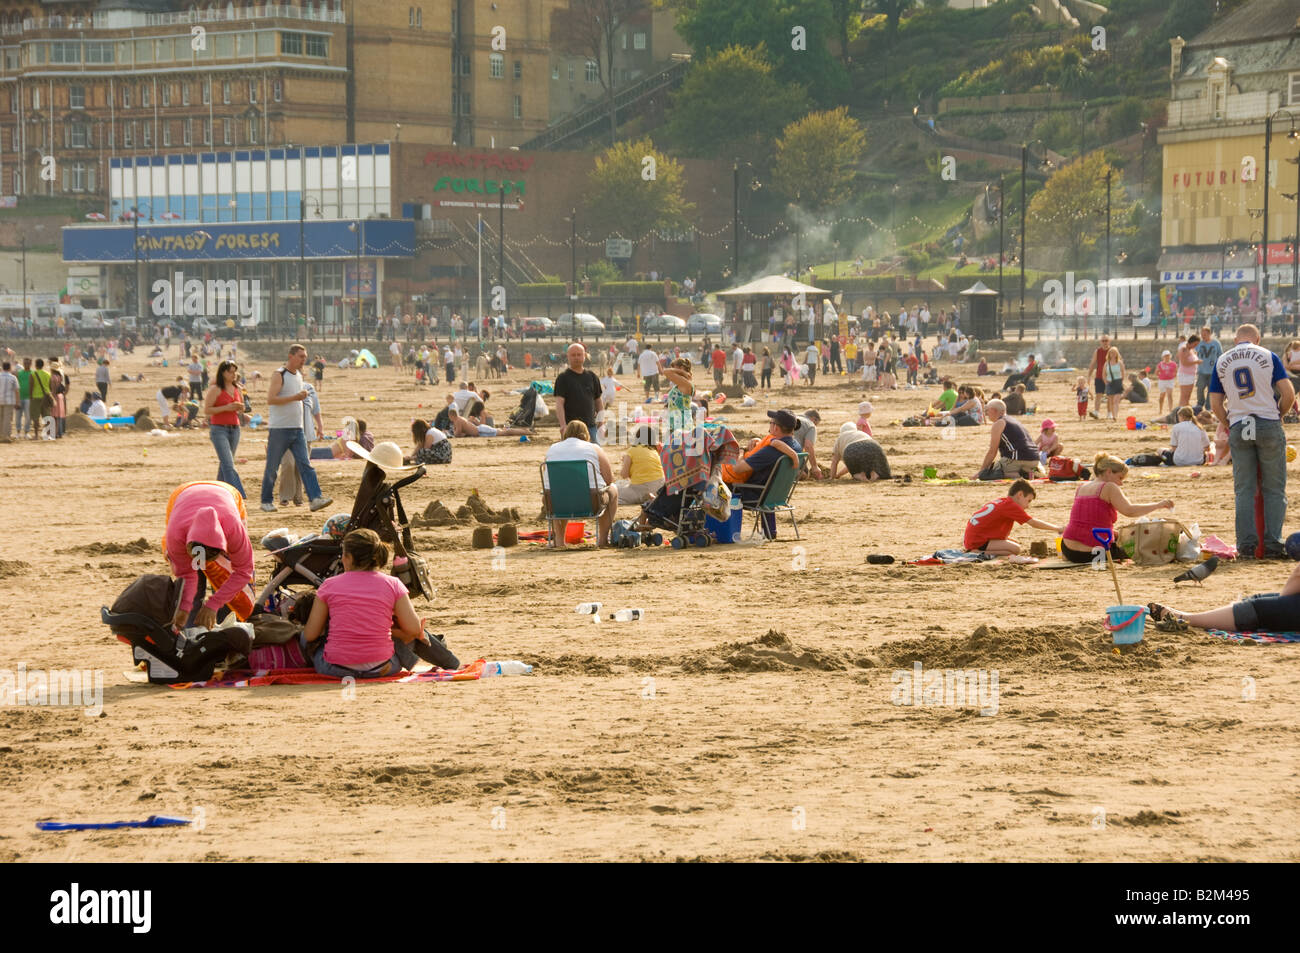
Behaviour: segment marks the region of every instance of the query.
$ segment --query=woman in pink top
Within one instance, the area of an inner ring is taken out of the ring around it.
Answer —
[[[325,645],[314,657],[314,667],[318,673],[340,677],[374,678],[398,673],[405,667],[394,647],[394,639],[407,643],[425,639],[421,622],[416,615],[405,586],[397,578],[382,571],[389,558],[388,547],[373,530],[360,529],[349,532],[344,539],[342,550],[343,573],[326,579],[318,589],[303,635],[304,648],[311,654],[310,644],[321,638],[328,621],[329,631]]]
[[[1176,378],[1180,391],[1178,407],[1190,405],[1191,394],[1195,387],[1198,367],[1201,361],[1196,349],[1200,339],[1197,334],[1190,334],[1185,342],[1180,343],[1177,357],[1178,369]]]
[[[1113,530],[1117,513],[1129,517],[1142,516],[1162,508],[1174,509],[1174,502],[1168,499],[1149,504],[1137,504],[1130,502],[1120,488],[1129,471],[1127,465],[1117,458],[1104,453],[1096,455],[1094,468],[1095,478],[1077,488],[1068,523],[1062,535],[1062,556],[1068,561],[1078,563],[1090,563],[1099,544],[1093,534],[1094,529]],[[1112,559],[1118,561],[1127,558],[1125,552],[1113,541],[1110,548]]]
[[[222,481],[185,483],[171,494],[165,515],[166,525],[163,549],[172,567],[173,575],[183,581],[181,599],[174,621],[175,626],[199,626],[208,629],[216,627],[218,610],[234,600],[254,576],[254,556],[245,521],[246,514],[242,497],[236,488]],[[230,562],[230,575],[217,591],[205,599],[207,582],[201,570],[205,562],[222,553]]]
[[[1170,411],[1174,411],[1173,402],[1173,390],[1178,370],[1178,364],[1171,359],[1171,351],[1165,350],[1162,354],[1162,358],[1156,368],[1157,374],[1159,397],[1158,413],[1163,414],[1165,405],[1167,399],[1170,405]]]

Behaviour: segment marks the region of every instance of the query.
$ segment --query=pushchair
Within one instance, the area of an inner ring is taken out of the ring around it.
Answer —
[[[714,540],[705,528],[706,513],[705,498],[707,492],[721,483],[723,465],[735,463],[739,457],[739,445],[731,431],[719,422],[709,422],[669,434],[659,452],[665,475],[665,485],[651,501],[644,505],[639,523],[644,527],[661,529],[674,534],[671,544],[675,550],[689,546],[708,547]]]
[[[509,427],[533,428],[537,408],[538,392],[536,388],[531,385],[521,395],[519,407],[509,415]]]
[[[432,598],[434,590],[429,582],[424,558],[414,552],[408,518],[398,492],[426,475],[424,467],[390,485],[383,469],[368,462],[347,523],[336,529],[337,539],[332,535],[312,535],[276,550],[269,545],[270,537],[263,541],[272,554],[275,564],[270,580],[257,596],[256,603],[266,611],[285,612],[296,599],[296,588],[316,588],[326,579],[342,572],[342,536],[354,529],[371,529],[394,549],[394,573],[406,586],[412,598]]]
[[[665,486],[658,494],[642,507],[642,514],[638,524],[643,527],[661,530],[674,534],[670,544],[675,549],[681,549],[688,545],[703,547],[711,546],[712,538],[705,530],[705,514],[703,496],[707,483],[700,481],[675,494],[670,494]]]

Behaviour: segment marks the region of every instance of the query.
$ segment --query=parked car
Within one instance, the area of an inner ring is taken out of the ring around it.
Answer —
[[[522,317],[521,332],[523,337],[531,336],[537,338],[551,334],[555,328],[555,322],[545,316]]]
[[[203,316],[194,317],[191,327],[192,333],[200,335],[211,333],[215,333],[221,325],[221,323]]]
[[[671,314],[665,313],[644,319],[643,330],[648,333],[685,333],[687,326],[686,322]]]
[[[565,313],[560,315],[555,324],[555,330],[565,332],[575,330],[574,323],[576,317],[577,329],[584,333],[599,333],[605,330],[605,325],[590,313]]]
[[[717,315],[706,313],[694,313],[686,321],[687,330],[693,334],[697,333],[720,334],[722,330],[722,319]]]

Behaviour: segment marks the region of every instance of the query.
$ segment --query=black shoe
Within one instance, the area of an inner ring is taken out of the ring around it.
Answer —
[[[1290,561],[1290,557],[1287,553],[1284,547],[1271,545],[1265,547],[1264,559],[1271,560],[1283,560]]]

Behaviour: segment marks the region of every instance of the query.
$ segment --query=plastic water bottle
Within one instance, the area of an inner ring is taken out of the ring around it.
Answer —
[[[614,621],[625,622],[642,620],[644,614],[644,610],[639,608],[624,608],[616,611],[611,617]]]
[[[588,615],[595,615],[599,613],[602,607],[602,603],[598,602],[591,602],[577,605],[575,611],[577,614]]]
[[[506,661],[492,661],[485,664],[482,677],[509,676],[532,674],[533,666],[517,660],[508,660]]]

